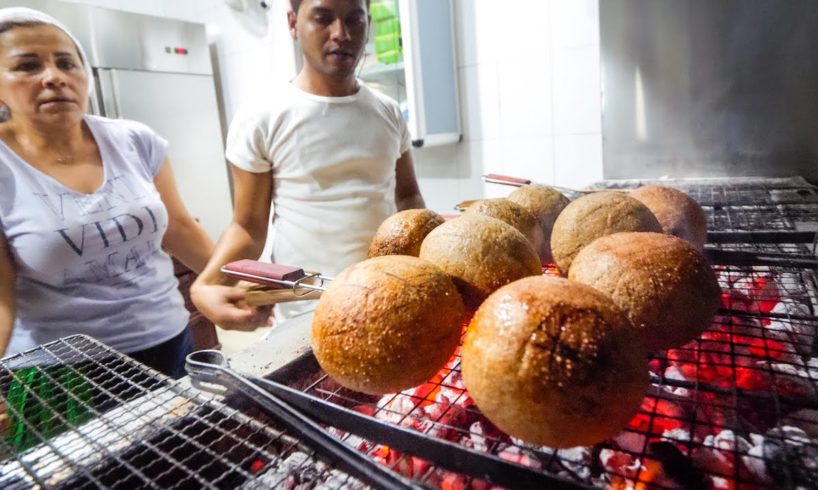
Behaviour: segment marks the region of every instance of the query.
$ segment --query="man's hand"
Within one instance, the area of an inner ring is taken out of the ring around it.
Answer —
[[[204,284],[196,282],[191,286],[191,299],[201,313],[215,324],[224,329],[230,330],[253,331],[260,327],[270,326],[272,322],[272,306],[266,306],[254,307],[247,305],[244,299],[245,289],[240,287],[211,284]]]

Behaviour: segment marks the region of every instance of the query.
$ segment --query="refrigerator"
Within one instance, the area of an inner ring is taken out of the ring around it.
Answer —
[[[43,11],[63,22],[72,32],[83,46],[94,74],[94,91],[88,112],[112,118],[125,118],[145,123],[169,142],[167,153],[182,198],[187,208],[215,241],[229,224],[232,214],[232,203],[228,168],[224,156],[224,133],[205,26],[201,24],[51,0],[28,0],[26,6]],[[17,6],[19,1],[0,0],[0,7]]]

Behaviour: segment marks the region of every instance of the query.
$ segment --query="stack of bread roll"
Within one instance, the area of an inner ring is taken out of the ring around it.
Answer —
[[[313,345],[319,362],[330,375],[345,386],[369,393],[393,392],[424,382],[443,366],[456,347],[464,312],[475,311],[462,351],[462,370],[467,389],[485,415],[503,430],[526,441],[558,447],[595,443],[615,435],[636,411],[647,389],[647,353],[675,346],[693,339],[710,324],[717,308],[720,291],[713,272],[701,253],[702,231],[701,209],[673,191],[643,191],[645,202],[621,192],[595,192],[569,202],[546,187],[525,186],[506,199],[482,200],[462,216],[443,222],[425,210],[403,215],[380,228],[401,232],[378,233],[370,250],[373,255],[392,252],[419,256],[389,255],[368,260],[345,270],[322,297],[313,325]],[[543,262],[552,257],[566,279],[541,276]],[[685,202],[685,211],[658,219],[652,210],[668,209]]]

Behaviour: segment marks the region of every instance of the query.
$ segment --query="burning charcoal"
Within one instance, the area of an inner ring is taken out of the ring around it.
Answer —
[[[651,456],[656,458],[661,464],[665,476],[689,489],[700,489],[707,488],[706,479],[703,473],[694,467],[690,458],[686,457],[673,443],[662,441],[649,443],[649,451]]]
[[[746,277],[738,280],[731,286],[735,289],[743,291],[752,301],[752,311],[758,311],[764,313],[769,312],[778,302],[780,298],[780,293],[778,285],[775,281],[768,277],[756,276]]]
[[[687,445],[691,440],[691,435],[689,431],[681,428],[665,431],[662,435],[662,440],[675,444],[679,450],[686,454],[688,450]]]
[[[759,434],[750,434],[750,440],[754,446],[741,458],[744,465],[752,477],[758,482],[763,485],[772,484],[770,477],[766,469],[766,465],[764,457],[764,437]]]
[[[771,311],[772,313],[783,314],[789,316],[804,316],[808,317],[812,316],[810,309],[807,305],[804,304],[791,299],[785,298],[780,301]]]
[[[658,437],[666,431],[682,427],[683,421],[685,417],[683,409],[678,405],[668,400],[647,396],[643,400],[639,410],[627,425],[635,433],[647,435],[652,435]],[[642,448],[641,443],[639,447],[634,449],[635,452],[641,452]]]
[[[787,318],[783,319],[773,319],[768,326],[773,337],[791,344],[795,346],[796,350],[802,355],[810,355],[813,350],[813,345],[815,341],[815,326],[807,322]],[[810,309],[805,305],[790,299],[784,299],[774,306],[770,312],[789,316],[811,316]]]
[[[592,452],[591,448],[583,446],[579,446],[573,448],[561,449],[557,451],[558,461],[565,471],[569,472],[572,477],[584,481],[590,478],[590,474],[592,458]]]
[[[687,379],[684,375],[679,367],[674,365],[665,369],[664,376],[666,379],[680,381],[687,381]],[[681,397],[690,397],[690,392],[687,388],[675,387],[666,385],[662,385],[662,389]]]
[[[631,455],[624,452],[606,448],[601,450],[599,457],[601,463],[606,472],[610,474],[631,478],[635,476],[636,472],[640,466],[638,460]]]
[[[497,455],[500,459],[524,466],[530,467],[538,470],[542,468],[542,463],[534,453],[516,445],[501,445]]]
[[[818,488],[818,446],[815,441],[811,440],[804,431],[795,427],[784,426],[773,429],[766,434],[763,444],[763,455],[767,468],[773,481],[789,488],[801,487],[808,488]]]
[[[624,430],[613,439],[618,448],[635,453],[640,453],[643,449],[647,438],[644,434],[628,430]]]
[[[752,446],[747,440],[737,435],[732,430],[723,430],[716,435],[710,435],[705,438],[701,446],[694,448],[691,452],[691,457],[696,467],[711,474],[720,475],[730,475],[734,474],[735,458],[735,454],[744,454],[748,452]]]
[[[804,431],[810,438],[818,438],[818,410],[810,409],[802,409],[789,414],[783,418],[783,422],[784,424],[796,427]]]
[[[721,304],[722,308],[746,312],[751,311],[753,302],[751,298],[743,291],[731,289],[730,290],[722,292],[721,297]]]

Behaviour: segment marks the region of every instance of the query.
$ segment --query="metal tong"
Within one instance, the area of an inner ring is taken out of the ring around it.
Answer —
[[[185,368],[190,375],[193,386],[208,391],[225,392],[211,385],[231,388],[249,399],[265,412],[279,421],[320,454],[338,467],[368,484],[378,488],[418,489],[422,487],[371,460],[362,454],[331,435],[310,419],[271,393],[230,368],[226,357],[219,350],[201,350],[187,355]]]
[[[365,439],[432,462],[442,468],[484,479],[491,475],[491,482],[498,485],[523,489],[538,489],[547,488],[560,489],[593,488],[584,484],[503,460],[497,456],[481,452],[447,441],[433,438],[422,433],[370,417],[304,393],[274,381],[261,378],[244,376],[230,369],[224,355],[218,351],[206,350],[192,353],[187,357],[186,367],[194,385],[204,390],[225,393],[224,389],[213,388],[229,386],[263,407],[272,403],[284,405],[291,411],[295,411],[299,421],[295,430],[303,432],[300,420],[306,419],[308,424],[318,431],[321,438],[330,438],[333,445],[339,444],[353,453],[350,457],[365,459],[364,471],[370,471],[373,465],[380,471],[386,470],[331,436],[304,415],[336,428],[356,435]],[[398,476],[400,485],[404,488],[407,482]],[[389,472],[390,479],[397,476]],[[380,485],[380,481],[369,484]]]

